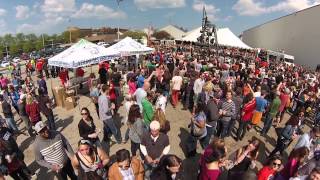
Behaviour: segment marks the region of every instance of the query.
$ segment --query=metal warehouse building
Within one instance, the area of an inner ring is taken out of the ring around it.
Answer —
[[[320,4],[307,9],[302,10],[292,14],[279,18],[258,26],[254,27],[243,32],[242,36],[242,40],[247,44],[252,47],[270,49],[268,50],[279,51],[283,50],[285,54],[295,55],[295,63],[309,66],[315,68],[320,62]]]

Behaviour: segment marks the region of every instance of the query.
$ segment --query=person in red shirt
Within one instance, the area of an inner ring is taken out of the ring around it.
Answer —
[[[26,111],[28,115],[33,126],[38,122],[41,121],[40,109],[39,106],[38,102],[33,99],[32,95],[28,95],[26,101]]]
[[[237,131],[237,141],[242,140],[246,133],[247,129],[247,127],[251,121],[251,120],[253,116],[254,111],[256,107],[256,102],[254,97],[252,93],[250,93],[245,97],[244,101],[244,105],[242,109],[241,116],[241,118],[238,130]]]
[[[61,72],[60,70],[59,77],[61,81],[61,83],[64,87],[65,85],[65,83],[69,80],[68,71],[65,69],[64,68]]]
[[[38,74],[42,74],[43,66],[44,63],[42,59],[39,59],[36,64],[36,67]]]
[[[76,77],[83,77],[85,72],[84,71],[80,66],[78,69],[77,67],[76,73]]]
[[[258,180],[265,180],[274,179],[275,174],[281,170],[283,168],[282,163],[282,159],[280,155],[275,155],[268,159],[268,160],[266,164],[257,174]]]

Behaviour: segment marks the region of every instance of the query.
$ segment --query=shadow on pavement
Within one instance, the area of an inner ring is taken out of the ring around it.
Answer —
[[[19,149],[23,152],[34,142],[35,136],[33,137],[29,137],[27,138],[20,144]]]
[[[69,125],[73,122],[73,116],[69,116],[68,118],[61,120],[63,119],[60,119],[56,121],[55,120],[56,129],[61,132]]]

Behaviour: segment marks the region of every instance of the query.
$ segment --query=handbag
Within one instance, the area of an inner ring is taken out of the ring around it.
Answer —
[[[205,128],[207,127],[200,128],[202,127],[197,126],[192,120],[191,125],[191,135],[195,137],[199,137],[203,135],[205,132]],[[200,116],[201,115],[197,115],[196,114],[195,119]]]

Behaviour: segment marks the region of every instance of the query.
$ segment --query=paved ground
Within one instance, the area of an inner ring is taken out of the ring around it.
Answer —
[[[192,158],[186,159],[183,151],[185,148],[186,140],[189,135],[188,125],[190,121],[190,113],[186,111],[182,111],[180,106],[175,109],[174,110],[170,104],[169,104],[166,111],[166,115],[171,125],[171,129],[168,134],[170,139],[171,148],[170,153],[175,154],[183,160],[183,164],[184,170],[187,175],[188,179],[192,180],[196,179],[197,169],[197,162],[199,158],[199,155],[202,151],[199,143],[197,150],[198,154]],[[94,109],[94,105],[88,97],[84,96],[80,96],[77,107],[75,109],[67,111],[60,107],[55,108],[54,110],[56,125],[59,131],[68,139],[75,151],[79,137],[78,129],[77,125],[81,117],[80,110],[83,107],[88,107],[91,112],[95,122],[98,128],[102,129],[102,122],[99,121]],[[262,142],[260,153],[258,160],[263,162],[267,153],[271,151],[276,142],[276,131],[272,127],[267,138],[263,138],[257,135],[256,131],[248,132],[243,141],[237,142],[231,137],[225,138],[227,145],[229,158],[233,158],[234,152],[239,148],[247,144],[248,140],[253,136],[258,137]],[[27,164],[33,171],[37,172],[37,176],[33,179],[45,179],[50,180],[55,178],[52,175],[47,169],[41,168],[40,169],[34,159],[33,146],[32,147],[33,138],[22,135],[21,134],[17,139],[17,141],[26,156],[25,160]],[[110,151],[111,155],[121,148],[125,148],[130,149],[130,142],[126,144],[116,144],[111,146]],[[119,111],[120,117],[115,120],[118,125],[125,112],[122,106]],[[49,87],[54,86],[58,83],[58,79],[48,80],[47,84]],[[19,121],[19,128],[24,130],[24,124]],[[124,125],[121,129],[123,135],[126,128]],[[89,73],[92,69],[89,68],[85,70]],[[294,141],[288,149],[290,152]],[[285,119],[288,119],[288,114],[286,114]],[[92,71],[96,71],[96,67],[94,67]],[[15,119],[19,119],[17,115]],[[257,167],[261,167],[260,163]]]

